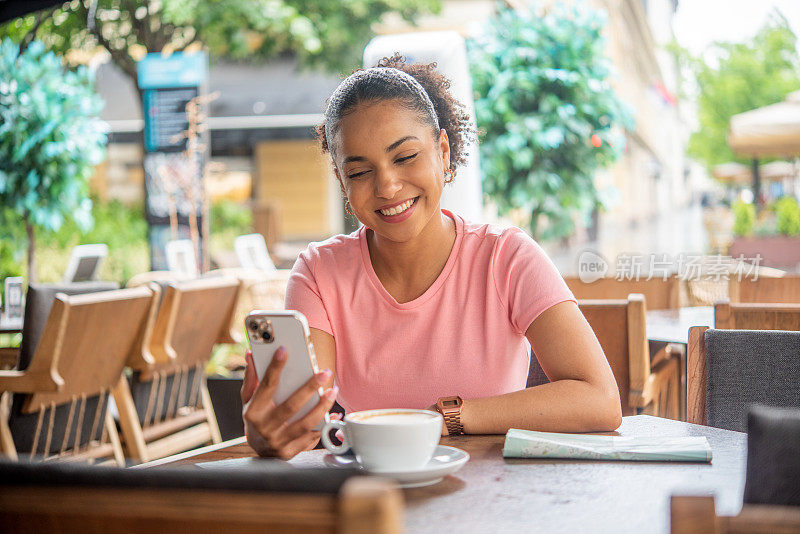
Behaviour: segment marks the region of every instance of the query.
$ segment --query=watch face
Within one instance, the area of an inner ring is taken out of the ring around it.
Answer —
[[[455,400],[446,400],[442,401],[443,406],[448,407],[454,407],[458,405],[458,402]]]

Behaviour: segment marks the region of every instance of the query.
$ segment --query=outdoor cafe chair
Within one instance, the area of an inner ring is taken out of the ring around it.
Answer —
[[[70,296],[118,289],[119,285],[115,282],[105,281],[91,281],[85,282],[54,284],[29,284],[26,294],[26,302],[23,319],[22,338],[19,347],[0,347],[0,360],[5,368],[24,370],[29,364],[43,331],[56,295],[62,293]]]
[[[707,327],[692,327],[689,331],[689,339],[687,359],[687,422],[742,432],[746,430],[746,415],[750,407],[755,404],[783,407],[800,407],[800,332],[763,330],[733,330],[711,329]]]
[[[767,277],[763,276],[755,277],[731,277],[729,281],[729,298],[732,303],[800,303],[800,275],[786,275],[779,277]]]
[[[643,294],[646,298],[648,309],[652,310],[671,309],[678,309],[680,305],[680,280],[676,275],[671,275],[665,280],[660,277],[655,277],[648,280],[644,278],[633,280],[619,280],[609,277],[601,278],[592,282],[584,282],[577,277],[564,277],[565,281],[577,300],[598,299],[626,299],[630,293]]]
[[[647,339],[645,318],[646,310],[645,297],[640,294],[631,294],[624,300],[579,300],[579,308],[592,328],[608,360],[619,389],[623,415],[635,415],[640,413],[678,419],[680,414],[680,347],[669,344],[657,354],[651,356]],[[527,387],[547,382],[547,378],[534,355],[532,355]]]
[[[161,467],[153,469],[126,469],[68,464],[34,464],[0,462],[0,524],[6,533],[52,532],[90,534],[110,534],[136,532],[152,534],[197,534],[227,532],[242,534],[293,534],[298,532],[364,534],[398,534],[402,528],[403,497],[395,482],[382,478],[361,476],[355,469],[295,468],[274,460],[252,460],[243,468],[188,469],[177,467]]]
[[[155,299],[142,334],[129,354],[128,363],[131,373],[119,381],[113,392],[126,451],[129,458],[144,462],[187,450],[209,442],[221,443],[220,432],[207,389],[204,369],[216,343],[227,335],[239,290],[239,281],[228,277],[213,277],[176,282],[166,285],[163,297]],[[151,283],[152,291],[159,293],[162,287]]]
[[[714,307],[714,324],[716,328],[721,329],[779,330],[785,330],[796,331],[800,330],[800,304],[747,303],[733,303],[723,300],[716,303]]]
[[[753,406],[748,414],[747,433],[747,461],[743,507],[736,517],[715,516],[714,497],[697,497],[673,496],[671,500],[671,532],[676,534],[699,533],[757,532],[766,534],[800,532],[800,410]]]
[[[71,458],[91,461],[111,455],[121,465],[124,461],[116,428],[108,410],[109,391],[119,382],[128,355],[143,326],[154,297],[149,288],[136,288],[70,296],[60,293],[56,295],[47,320],[30,362],[22,370],[0,371],[0,453],[15,459],[23,454],[30,459]]]

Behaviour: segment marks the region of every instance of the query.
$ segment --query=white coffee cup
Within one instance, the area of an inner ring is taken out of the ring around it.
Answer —
[[[322,442],[326,449],[335,454],[343,454],[352,448],[358,462],[362,466],[371,471],[409,471],[423,468],[430,460],[439,442],[442,426],[442,416],[437,412],[413,409],[380,409],[349,413],[342,421],[333,420],[326,424],[322,432]],[[342,444],[337,446],[330,441],[330,432],[335,429],[341,429],[344,435]]]

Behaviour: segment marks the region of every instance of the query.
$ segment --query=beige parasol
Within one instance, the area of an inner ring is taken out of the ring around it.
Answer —
[[[795,91],[787,96],[785,101],[735,115],[731,119],[728,141],[733,151],[741,155],[755,158],[781,156],[791,156],[800,155],[800,91]]]

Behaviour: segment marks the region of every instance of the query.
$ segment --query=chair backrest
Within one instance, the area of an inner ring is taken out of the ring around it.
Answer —
[[[644,389],[650,370],[650,358],[645,329],[645,301],[642,295],[633,294],[624,300],[580,300],[577,304],[593,330],[605,354],[618,385],[623,415],[636,415],[636,408],[632,403],[631,392],[640,392]],[[534,355],[532,355],[528,386],[533,386],[548,381]]]
[[[206,278],[172,283],[166,287],[153,329],[150,345],[158,367],[190,367],[204,363],[210,358],[213,347],[227,333],[235,310],[240,284],[238,280],[228,277],[210,277]],[[165,355],[170,359],[166,362],[161,355]]]
[[[729,298],[732,303],[800,303],[800,275],[787,275],[780,277],[736,277],[731,277],[729,281]]]
[[[104,244],[85,244],[73,247],[68,264],[63,277],[63,283],[70,283],[90,281],[94,280],[102,264],[108,253],[108,247]]]
[[[119,380],[132,345],[144,324],[153,299],[153,292],[147,288],[134,288],[72,296],[58,295],[54,302],[41,339],[28,370],[31,375],[41,374],[51,376],[59,376],[63,382],[63,386],[59,391],[34,393],[29,396],[23,410],[29,413],[51,404],[60,404],[74,400],[75,396],[89,396],[107,392],[116,385]]]
[[[680,307],[680,281],[678,277],[673,275],[664,280],[660,277],[656,277],[649,280],[644,279],[634,280],[617,280],[613,278],[602,278],[590,283],[583,282],[578,277],[565,277],[565,282],[578,300],[595,299],[627,299],[628,295],[634,293],[644,295],[649,309],[676,309]]]
[[[165,247],[165,251],[168,270],[173,272],[182,277],[191,278],[196,278],[199,274],[198,260],[196,251],[193,242],[188,239],[181,239],[177,240],[168,241]]]
[[[744,432],[746,428],[746,415],[750,407],[755,404],[784,407],[800,407],[800,332],[780,331],[736,330],[709,329],[705,327],[692,327],[689,332],[689,342],[687,358],[687,418],[689,422]]]
[[[324,468],[292,469],[284,464],[262,460],[248,465],[247,469],[214,470],[169,468],[147,469],[120,469],[60,464],[28,464],[0,463],[0,521],[4,532],[52,532],[57,524],[59,532],[108,534],[137,531],[182,534],[233,531],[244,534],[311,532],[321,533],[398,534],[402,528],[403,497],[395,483],[386,479],[358,476],[357,472]]]
[[[737,516],[716,516],[715,497],[711,496],[672,496],[670,503],[670,534],[787,534],[800,532],[800,508],[792,506],[780,506],[745,504]]]
[[[254,269],[269,273],[275,272],[276,268],[272,260],[269,255],[266,243],[263,236],[258,233],[244,235],[238,236],[234,241],[234,247],[241,266],[246,269]]]
[[[744,503],[800,506],[800,409],[754,406],[748,415],[748,449],[746,479],[744,498]]]
[[[70,296],[118,289],[119,285],[115,282],[98,281],[96,282],[84,282],[69,284],[30,284],[27,291],[23,325],[22,340],[20,346],[19,362],[17,368],[24,371],[30,363],[49,316],[56,294],[61,293]]]
[[[770,304],[748,303],[731,303],[727,301],[720,301],[715,304],[715,328],[720,329],[782,330],[800,331],[800,304]]]

